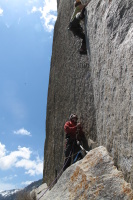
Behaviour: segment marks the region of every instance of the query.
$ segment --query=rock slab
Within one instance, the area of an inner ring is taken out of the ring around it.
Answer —
[[[132,200],[133,198],[133,192],[131,188],[131,185],[124,180],[122,172],[117,170],[117,169],[114,165],[113,159],[110,157],[105,147],[101,146],[99,147],[94,149],[89,152],[85,157],[85,158],[70,166],[62,175],[54,187],[43,196],[40,200],[78,200],[87,200],[85,199],[94,200],[122,200],[120,199],[127,200]]]
[[[35,189],[30,192],[30,195],[33,200],[36,199],[40,199],[43,195],[44,191],[48,190],[47,189],[47,184],[45,183],[39,186],[39,187]]]

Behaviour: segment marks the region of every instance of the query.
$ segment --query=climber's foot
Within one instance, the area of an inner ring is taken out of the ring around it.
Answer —
[[[79,51],[80,54],[82,55],[86,55],[87,54],[87,50],[86,49],[82,49],[82,47]]]

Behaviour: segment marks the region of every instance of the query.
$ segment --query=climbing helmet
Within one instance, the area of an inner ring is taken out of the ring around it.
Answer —
[[[75,118],[78,120],[78,118],[76,114],[71,114],[69,118],[69,120],[71,120]]]

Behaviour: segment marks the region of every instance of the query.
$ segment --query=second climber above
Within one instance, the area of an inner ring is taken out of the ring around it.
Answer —
[[[69,30],[73,32],[74,36],[77,36],[82,39],[82,43],[81,47],[79,51],[80,54],[87,54],[86,44],[85,33],[84,34],[83,29],[80,24],[81,20],[83,20],[85,16],[85,8],[88,4],[88,3],[84,5],[82,4],[80,0],[76,0],[74,3],[74,10],[72,15],[70,21],[68,28]]]

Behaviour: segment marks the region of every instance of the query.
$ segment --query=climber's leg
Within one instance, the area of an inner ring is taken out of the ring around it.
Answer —
[[[82,42],[80,50],[79,49],[80,54],[87,54],[86,43],[85,34],[83,32],[82,38]]]
[[[83,29],[79,23],[78,26],[74,28],[73,29],[72,31],[74,35],[75,35],[82,39],[82,43],[79,51],[81,55],[82,54],[87,54],[86,46],[86,42],[85,33],[84,35]]]
[[[72,143],[68,141],[70,140],[68,139],[67,138],[66,143],[65,154],[65,158],[63,170],[64,171],[71,165],[71,161],[72,151]]]
[[[79,52],[81,54],[87,54],[86,43],[83,39],[82,41],[82,44],[80,49]]]
[[[73,31],[71,32],[75,35],[73,36],[77,36],[82,39],[84,38],[84,36],[83,29],[80,24],[80,19],[75,17],[72,22],[69,23],[68,29],[71,31]]]
[[[74,161],[76,157],[78,152],[81,150],[79,146],[79,144],[78,146],[76,141],[75,140],[73,151],[73,161]]]
[[[79,22],[81,22],[75,18],[71,24],[69,28],[72,32],[73,32],[74,36],[80,37],[78,38],[82,39],[82,43],[81,47],[79,51],[81,54],[87,54],[86,46],[86,42],[85,35],[83,31],[83,29],[80,24]]]

